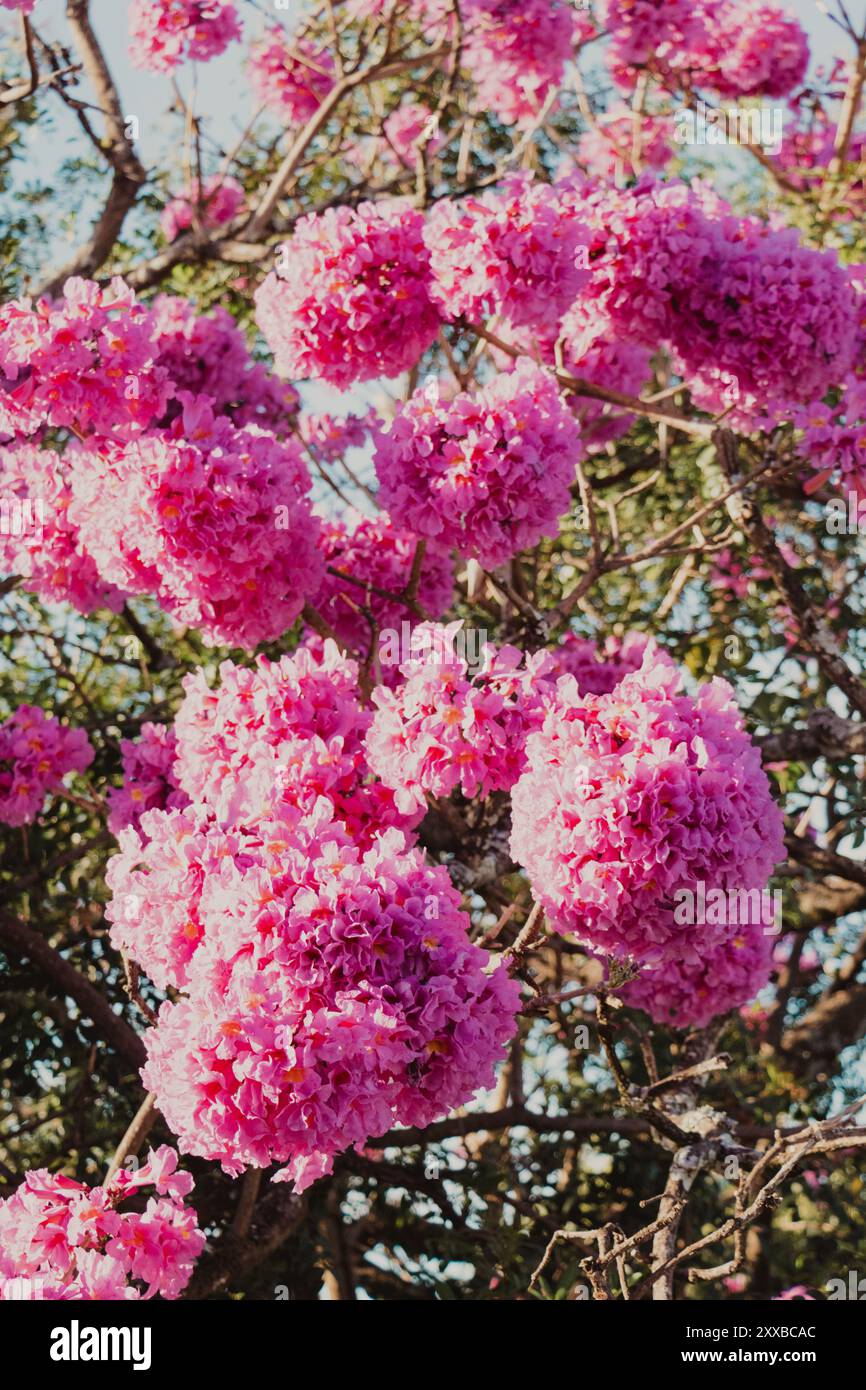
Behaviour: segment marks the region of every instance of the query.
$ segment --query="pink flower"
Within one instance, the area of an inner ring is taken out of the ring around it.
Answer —
[[[608,637],[600,648],[595,642],[568,632],[557,647],[551,653],[554,675],[570,675],[576,678],[579,695],[606,695],[612,692],[625,676],[640,669],[647,650],[658,650],[653,640],[643,633],[629,632],[622,638]]]
[[[37,706],[22,705],[0,725],[0,822],[13,826],[30,823],[40,814],[47,796],[60,790],[68,772],[81,772],[93,762],[94,751],[83,729],[68,729]]]
[[[633,87],[639,67],[652,66],[669,84],[706,87],[725,97],[754,95],[785,96],[803,80],[809,63],[808,38],[797,20],[774,5],[756,5],[749,0],[605,0],[600,18],[612,37],[608,60],[613,76],[621,86]]]
[[[152,316],[118,277],[107,287],[75,277],[66,281],[61,301],[42,299],[34,306],[29,299],[14,300],[0,306],[0,433],[31,435],[45,425],[128,440],[142,431],[164,412],[171,391],[165,370],[158,366],[150,335]]]
[[[254,426],[239,430],[224,417],[215,417],[206,398],[186,398],[183,413],[167,430],[153,432],[128,445],[77,453],[73,459],[71,516],[103,577],[131,592],[154,593],[164,608],[180,622],[197,627],[209,645],[227,644],[250,648],[280,636],[292,625],[308,597],[318,589],[324,567],[317,546],[317,528],[305,494],[310,484],[300,447],[293,441],[281,441]]]
[[[205,1241],[193,1209],[178,1200],[193,1187],[190,1175],[178,1175],[173,1185],[169,1178],[178,1160],[174,1151],[165,1146],[150,1155],[134,1182],[123,1169],[105,1186],[88,1187],[74,1180],[42,1170],[31,1170],[9,1198],[0,1201],[0,1300],[23,1297],[80,1300],[121,1300],[160,1297],[174,1300],[184,1291]],[[155,1181],[160,1191],[175,1190],[160,1200],[150,1198],[143,1212],[122,1210],[126,1197]]]
[[[423,216],[409,206],[396,201],[385,204],[362,203],[356,210],[343,206],[301,218],[288,245],[285,266],[269,274],[256,293],[257,320],[274,354],[277,370],[287,376],[321,378],[340,388],[379,376],[393,377],[415,365],[437,336],[440,318],[430,299],[429,255],[423,239]]]
[[[279,26],[272,26],[264,37],[252,44],[248,56],[247,70],[256,101],[290,124],[304,124],[315,113],[333,86],[335,79],[333,58],[327,48],[318,47],[306,39],[290,39]]]
[[[501,324],[497,332],[510,345],[552,367],[558,367],[578,379],[625,394],[639,396],[645,384],[652,376],[652,352],[648,347],[624,340],[615,329],[598,300],[578,299],[571,305],[557,326],[545,330],[518,328],[510,323]],[[567,385],[564,389],[567,404],[581,425],[581,440],[588,454],[598,453],[608,443],[629,433],[636,417],[621,407],[569,390]],[[514,358],[503,350],[492,348],[492,354],[500,370],[511,369]]]
[[[292,385],[270,374],[264,365],[251,357],[244,334],[230,313],[219,305],[207,315],[198,315],[188,301],[177,296],[159,295],[153,303],[152,337],[159,365],[164,367],[178,394],[206,395],[212,399],[215,413],[226,414],[237,426],[258,425],[280,436],[290,433],[299,405],[298,393]],[[174,399],[159,424],[167,424],[181,413],[183,402]]]
[[[352,652],[365,657],[370,647],[381,643],[381,634],[390,630],[403,631],[403,625],[417,622],[410,606],[375,591],[380,589],[394,596],[403,593],[409,585],[419,538],[396,527],[385,512],[372,519],[355,513],[343,521],[322,520],[322,549],[328,570],[316,603],[317,609]],[[419,573],[416,601],[427,614],[437,618],[450,606],[454,592],[453,564],[450,553],[442,546],[427,542]],[[330,571],[338,570],[371,586],[367,590],[363,584],[342,580]],[[377,626],[375,633],[361,608],[370,610]]]
[[[206,874],[216,875],[225,856],[240,853],[240,839],[221,833],[211,824],[206,810],[192,808],[145,811],[138,826],[129,826],[119,832],[120,853],[109,860],[105,879],[113,896],[105,915],[112,924],[111,941],[118,951],[128,952],[159,988],[184,987],[188,979],[188,967],[204,936],[199,907]]]
[[[646,178],[632,190],[595,193],[572,189],[576,204],[587,218],[597,218],[600,255],[596,253],[594,293],[618,336],[656,349],[660,340],[669,342],[677,370],[691,385],[692,394],[703,407],[715,411],[736,409],[740,425],[766,413],[785,414],[798,402],[814,400],[845,377],[854,356],[858,330],[858,302],[853,283],[834,252],[822,252],[801,244],[794,229],[774,229],[754,219],[736,218],[714,197],[678,184],[657,185]]]
[[[515,174],[505,180],[498,191],[475,198],[439,202],[430,215],[425,233],[434,281],[432,295],[448,319],[464,316],[475,323],[493,315],[502,315],[517,327],[552,328],[591,278],[586,257],[592,234],[552,187]]]
[[[562,84],[566,65],[572,55],[573,38],[583,32],[571,6],[561,0],[467,0],[464,9],[464,61],[476,84],[478,110],[493,110],[505,124],[529,125],[539,117],[547,100]]]
[[[546,652],[523,658],[516,648],[486,646],[481,670],[470,677],[468,664],[456,647],[462,625],[459,621],[444,627],[422,624],[412,634],[413,655],[399,668],[406,680],[393,691],[379,686],[372,694],[377,711],[365,743],[371,768],[394,793],[398,807],[407,813],[426,806],[426,796],[447,797],[458,786],[465,797],[486,796],[492,791],[510,789],[524,769],[527,734],[542,724],[551,660]]]
[[[727,1292],[735,1295],[741,1293],[745,1290],[747,1283],[747,1278],[745,1274],[737,1274],[723,1278],[722,1282]]]
[[[487,975],[485,953],[468,942],[466,917],[444,867],[430,868],[396,831],[385,832],[364,855],[330,821],[319,816],[284,831],[277,844],[262,843],[257,862],[225,863],[222,894],[204,900],[205,944],[195,959],[189,997],[161,1007],[158,1025],[147,1035],[148,1060],[142,1075],[185,1150],[219,1162],[229,1173],[277,1162],[300,1189],[331,1168],[333,1156],[352,1144],[363,1144],[396,1123],[425,1125],[492,1082],[494,1066],[512,1032],[519,991],[503,968]]]
[[[406,168],[413,168],[418,141],[430,157],[434,157],[445,141],[436,134],[435,127],[430,130],[433,114],[429,108],[413,101],[397,106],[382,122],[383,146],[393,154]]]
[[[48,603],[67,602],[86,615],[102,607],[118,612],[125,596],[111,584],[103,583],[92,556],[84,549],[76,526],[69,519],[71,493],[60,455],[24,442],[9,446],[0,445],[0,508],[6,519],[0,535],[0,572],[21,577],[25,587]]]
[[[161,213],[160,225],[167,241],[172,242],[181,232],[191,228],[197,216],[204,228],[216,228],[232,221],[245,207],[245,194],[243,188],[233,177],[215,175],[208,179],[201,189],[196,178],[180,194],[172,198]]]
[[[241,26],[234,5],[221,3],[217,0],[132,0],[129,14],[130,56],[134,66],[156,72],[169,72],[186,60],[207,61],[222,54],[230,44],[241,37]]]
[[[186,697],[176,718],[177,746],[176,776],[192,800],[210,809],[222,826],[246,827],[290,809],[311,813],[319,802],[326,803],[356,841],[366,844],[378,831],[395,824],[409,832],[420,818],[418,813],[407,815],[396,811],[394,794],[371,778],[362,742],[373,715],[361,706],[357,663],[342,656],[334,642],[326,640],[318,653],[304,647],[274,663],[260,656],[252,669],[225,662],[220,667],[221,686],[212,692],[200,671],[185,680]]]
[[[793,1301],[797,1300],[816,1301],[813,1295],[809,1293],[808,1288],[802,1285],[795,1285],[774,1296],[773,1301]]]
[[[808,37],[797,19],[774,5],[753,4],[753,0],[731,0],[731,4],[707,5],[708,37],[704,61],[698,63],[697,81],[714,89],[722,97],[755,96],[781,97],[787,95],[803,81],[808,67],[810,54]]]
[[[554,377],[523,358],[515,369],[473,394],[462,393],[445,402],[435,381],[413,394],[378,441],[375,460],[380,486],[379,500],[397,524],[438,543],[456,546],[462,554],[477,557],[484,566],[494,568],[546,536],[557,534],[558,520],[569,508],[576,465],[583,453],[579,426],[561,400]]]
[[[145,722],[138,740],[122,739],[120,745],[124,781],[121,789],[111,788],[108,793],[108,827],[115,836],[129,825],[139,830],[142,814],[153,809],[182,809],[189,804],[189,799],[179,786],[173,773],[176,745],[174,730],[168,726]]]
[[[657,1023],[677,1028],[704,1027],[715,1016],[725,1014],[753,999],[767,984],[771,975],[773,938],[763,934],[760,924],[751,924],[737,930],[734,936],[690,961],[674,957],[653,968],[645,967],[636,979],[626,984],[620,992],[622,1000],[631,1007],[642,1009]]]
[[[640,670],[625,676],[610,694],[580,696],[573,676],[562,677],[542,729],[527,739],[527,769],[513,790],[512,854],[525,871],[555,930],[573,934],[596,951],[651,963],[676,960],[684,967],[699,967],[707,954],[733,935],[727,923],[691,925],[674,895],[702,883],[708,888],[764,889],[775,864],[783,858],[782,822],[756,749],[745,732],[729,686],[719,679],[701,687],[696,699],[680,693],[681,677],[668,657],[650,649]]]
[[[301,437],[313,450],[316,457],[327,462],[333,462],[343,458],[349,449],[362,447],[370,436],[382,425],[376,410],[371,408],[365,416],[349,415],[342,417],[335,416],[328,413],[302,412],[298,419],[298,431]]]
[[[670,46],[686,44],[690,39],[697,40],[704,34],[701,19],[703,5],[700,0],[645,0],[602,0],[600,17],[603,28],[612,34],[612,62],[618,65],[643,65],[655,56],[665,57]]]

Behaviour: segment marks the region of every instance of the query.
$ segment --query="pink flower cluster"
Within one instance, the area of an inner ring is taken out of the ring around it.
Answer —
[[[294,387],[270,374],[263,364],[252,359],[243,333],[230,313],[219,305],[208,315],[199,315],[187,300],[177,296],[161,295],[154,301],[152,332],[160,366],[165,368],[177,392],[211,397],[215,413],[226,414],[239,427],[255,424],[281,435],[288,433],[299,408],[299,397]],[[173,399],[161,425],[180,414],[181,402]]]
[[[809,39],[797,20],[775,5],[754,4],[751,0],[606,0],[600,18],[612,37],[607,61],[616,80],[626,88],[634,85],[637,69],[649,64],[668,81],[706,87],[724,97],[761,95],[776,97],[787,95],[803,81],[809,62]]]
[[[34,306],[28,298],[0,304],[0,433],[31,435],[45,425],[72,429],[80,433],[129,438],[142,431],[164,412],[171,390],[165,369],[157,365],[155,349],[151,340],[151,316],[121,279],[115,278],[107,288],[74,276],[66,281],[62,299],[54,303],[43,298]]]
[[[182,192],[167,203],[160,216],[160,226],[167,241],[172,242],[180,233],[189,229],[198,215],[203,228],[214,228],[232,221],[245,206],[245,193],[241,184],[232,177],[216,175],[206,180],[202,188],[196,178]]]
[[[794,414],[794,424],[804,432],[796,450],[818,474],[814,481],[818,482],[831,473],[836,483],[860,498],[866,497],[866,378],[850,374],[835,405],[828,405],[820,400]]]
[[[111,926],[111,941],[117,950],[128,953],[160,989],[183,989],[189,982],[189,966],[204,937],[201,903],[203,890],[216,887],[224,864],[242,856],[245,837],[239,832],[220,829],[204,806],[145,810],[136,824],[132,822],[118,831],[120,852],[108,861],[106,882],[113,896],[105,911]]]
[[[504,123],[525,126],[537,119],[550,95],[562,85],[566,65],[571,57],[577,17],[570,5],[562,0],[468,0],[465,9],[464,63],[476,83],[478,110],[495,112]]]
[[[551,185],[541,184],[521,175],[507,178],[498,190],[479,197],[438,203],[430,215],[425,233],[434,281],[432,295],[447,319],[463,316],[475,323],[498,314],[517,326],[553,327],[590,279],[587,254],[591,233]]]
[[[373,432],[381,426],[381,421],[375,409],[371,408],[364,416],[349,414],[341,418],[328,413],[302,412],[298,419],[298,432],[302,440],[313,449],[317,457],[327,462],[333,462],[343,458],[349,449],[362,447]]]
[[[446,797],[457,788],[468,798],[511,789],[525,767],[525,747],[528,733],[542,724],[553,661],[545,651],[524,657],[516,648],[485,646],[482,669],[470,676],[469,667],[456,642],[463,624],[459,620],[444,627],[421,624],[412,636],[413,653],[400,668],[406,680],[393,691],[379,686],[372,694],[377,710],[365,743],[370,767],[394,793],[398,808],[407,813],[426,808],[426,796]]]
[[[132,0],[129,13],[130,57],[136,67],[156,72],[169,72],[186,60],[207,61],[222,54],[230,44],[241,37],[241,25],[234,5],[216,0]]]
[[[248,826],[290,808],[308,813],[324,797],[356,842],[365,843],[377,830],[394,825],[408,832],[421,817],[397,812],[391,791],[371,780],[362,742],[372,716],[360,703],[357,663],[342,656],[334,642],[326,641],[318,651],[306,646],[274,663],[260,656],[252,669],[225,662],[220,667],[221,687],[209,690],[201,671],[185,680],[186,697],[174,722],[178,739],[175,773],[180,784],[195,803],[211,808],[221,825]]]
[[[339,570],[351,578],[343,580],[328,571],[316,603],[317,609],[342,641],[353,653],[366,656],[372,640],[387,630],[402,631],[403,625],[416,622],[409,606],[385,595],[401,595],[409,585],[419,538],[395,526],[385,512],[374,517],[350,516],[351,530],[344,520],[322,521],[322,550],[328,570]],[[428,615],[438,619],[450,605],[454,594],[453,562],[446,548],[427,542],[419,574],[415,600]],[[377,626],[374,634],[361,608],[370,610]]]
[[[48,603],[67,602],[86,615],[104,607],[118,612],[123,603],[123,593],[100,578],[93,557],[84,549],[76,526],[69,519],[71,492],[59,454],[25,442],[9,446],[0,445],[0,513],[5,521],[0,533],[0,573],[20,576],[26,588]]]
[[[431,301],[429,258],[423,235],[424,217],[404,202],[394,201],[383,204],[361,204],[356,210],[343,206],[301,218],[287,247],[285,267],[269,274],[256,293],[257,320],[274,354],[277,370],[288,376],[320,378],[340,388],[379,376],[393,377],[413,366],[436,338],[440,317]]]
[[[186,1151],[219,1162],[230,1173],[275,1162],[285,1165],[277,1178],[293,1180],[299,1191],[331,1169],[334,1155],[399,1123],[424,1125],[488,1085],[512,1030],[519,992],[504,968],[486,974],[487,954],[468,942],[469,921],[444,867],[429,867],[396,830],[384,833],[365,853],[352,844],[326,811],[296,824],[269,825],[259,837],[243,836],[237,855],[226,854],[207,874],[199,905],[205,935],[190,964],[190,995],[177,1003],[165,1003],[146,1041],[148,1060],[141,1076]]]
[[[583,455],[580,427],[561,400],[554,377],[526,359],[521,359],[514,371],[502,375],[475,393],[459,393],[450,401],[443,400],[436,381],[415,392],[377,443],[375,463],[380,485],[379,500],[396,524],[441,544],[453,545],[464,555],[476,557],[486,567],[496,567],[547,535],[556,535],[558,519],[569,509],[576,464]]]
[[[727,925],[690,926],[675,910],[675,893],[704,884],[709,889],[763,890],[776,863],[783,858],[782,818],[772,798],[758,751],[746,733],[730,687],[720,679],[703,686],[695,698],[680,693],[681,676],[666,655],[650,649],[640,670],[624,677],[610,694],[580,696],[573,676],[558,680],[555,699],[540,731],[530,735],[527,745],[528,768],[513,790],[512,854],[525,871],[555,930],[572,933],[594,950],[653,964],[678,961],[683,968],[696,968],[733,933]]]
[[[123,786],[108,791],[108,827],[115,836],[129,825],[139,830],[142,814],[153,809],[183,809],[189,804],[189,799],[179,786],[173,772],[176,750],[176,735],[170,726],[145,721],[138,740],[122,739],[120,744],[123,775]]]
[[[22,705],[0,724],[0,822],[14,827],[33,822],[41,811],[47,796],[61,789],[65,776],[72,772],[82,772],[93,761],[94,751],[82,729],[69,729],[38,707]]]
[[[186,1287],[205,1242],[194,1209],[182,1203],[194,1185],[190,1174],[176,1172],[177,1156],[173,1149],[162,1145],[136,1172],[122,1169],[106,1183],[92,1187],[44,1169],[30,1171],[11,1196],[0,1202],[0,1301],[25,1299],[68,1300],[100,1300],[177,1299]],[[156,1189],[141,1210],[122,1210],[127,1199],[137,1199],[139,1206],[146,1188]]]
[[[406,168],[413,168],[415,163],[415,153],[418,141],[431,157],[437,153],[444,142],[430,127],[433,114],[429,108],[415,102],[408,102],[400,105],[385,118],[382,125],[384,149],[390,151]]]
[[[623,1003],[646,1012],[659,1024],[681,1028],[706,1026],[713,1017],[728,1013],[756,997],[769,981],[772,967],[773,938],[762,931],[760,925],[752,923],[731,937],[692,960],[681,959],[676,953],[656,968],[643,968],[638,976],[626,984],[619,993]]]
[[[128,444],[82,451],[74,456],[70,514],[103,577],[130,592],[153,593],[178,622],[198,627],[207,643],[250,647],[281,636],[294,622],[308,597],[318,589],[324,568],[317,546],[317,527],[305,494],[310,483],[299,444],[278,439],[252,425],[240,430],[224,417],[215,417],[206,398],[186,398],[183,413],[168,430],[150,433]]]
[[[703,31],[700,21],[701,10],[706,7],[707,0],[663,0],[602,0],[601,17],[603,28],[612,35],[612,61],[617,65],[643,66],[656,54],[663,56],[673,43],[682,44],[700,37]]]
[[[34,7],[36,0],[0,0],[0,5],[7,9],[12,10],[16,9],[26,14],[30,14]]]
[[[655,643],[645,634],[637,632],[626,633],[623,638],[608,637],[600,647],[594,642],[569,632],[551,653],[555,676],[570,675],[575,678],[579,695],[609,695],[624,677],[640,669],[647,650],[657,650]]]
[[[313,116],[333,86],[335,79],[333,58],[327,48],[319,48],[306,39],[292,39],[278,26],[272,26],[264,37],[252,44],[248,56],[247,71],[256,101],[265,106],[278,117],[292,124],[303,124]]]
[[[775,5],[754,4],[752,0],[732,0],[720,5],[716,0],[708,6],[709,50],[705,73],[698,80],[711,87],[723,97],[732,97],[760,95],[777,98],[787,95],[803,81],[808,67],[810,53],[808,37],[797,19]]]
[[[649,346],[624,339],[614,328],[599,299],[578,298],[571,306],[557,325],[541,332],[504,323],[498,325],[498,335],[513,348],[538,359],[551,368],[561,368],[576,378],[620,393],[639,396],[644,386],[652,377],[652,350]],[[609,443],[628,433],[635,421],[634,414],[621,407],[563,386],[567,404],[581,426],[581,440],[587,454],[597,453]],[[494,346],[490,352],[500,370],[512,369],[514,355]]]
[[[700,403],[713,410],[737,408],[742,420],[762,411],[784,411],[798,401],[814,400],[846,375],[855,349],[858,315],[856,293],[835,252],[821,252],[801,244],[794,229],[775,229],[753,219],[739,219],[703,190],[644,181],[627,193],[604,193],[595,205],[603,222],[606,253],[599,260],[594,290],[615,331],[629,341],[656,347],[661,339],[670,343],[678,366]]]

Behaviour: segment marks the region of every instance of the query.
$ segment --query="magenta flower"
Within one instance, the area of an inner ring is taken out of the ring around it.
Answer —
[[[529,125],[539,117],[549,97],[561,86],[575,37],[585,37],[586,25],[564,0],[467,0],[464,10],[464,61],[476,84],[478,109],[494,111],[505,124]]]
[[[163,1145],[134,1176],[122,1169],[106,1186],[89,1187],[67,1177],[42,1170],[31,1170],[9,1198],[0,1201],[0,1301],[22,1297],[80,1300],[176,1299],[184,1291],[205,1241],[194,1210],[180,1201],[194,1185],[189,1174],[171,1176],[178,1160],[175,1152]],[[126,1198],[152,1184],[167,1196],[149,1199],[143,1212],[122,1209]]]
[[[444,867],[429,868],[396,830],[385,832],[363,856],[328,817],[319,815],[291,827],[270,826],[258,849],[224,861],[220,889],[202,895],[206,942],[193,961],[191,993],[178,1003],[162,1005],[157,1026],[147,1036],[148,1060],[142,1076],[185,1151],[220,1162],[229,1173],[277,1162],[299,1190],[330,1170],[334,1154],[386,1131],[394,1122],[425,1125],[492,1082],[494,1066],[512,1032],[519,990],[502,967],[488,975],[486,953],[468,943],[468,920]]]
[[[211,397],[215,414],[226,414],[237,426],[258,425],[280,436],[290,433],[299,406],[299,397],[294,387],[269,373],[265,366],[251,357],[244,334],[230,313],[219,305],[206,315],[198,315],[188,301],[177,296],[159,295],[153,303],[152,336],[159,365],[165,369],[178,395],[186,393]],[[173,398],[159,424],[166,425],[182,412],[182,401]]]
[[[318,652],[304,647],[274,663],[260,656],[253,669],[224,662],[220,668],[221,686],[211,691],[200,671],[185,680],[186,697],[176,718],[177,752],[175,776],[193,801],[211,810],[222,826],[247,826],[283,813],[286,808],[310,814],[319,802],[327,802],[333,815],[346,826],[356,842],[366,845],[377,832],[395,824],[408,833],[418,822],[420,813],[405,814],[397,810],[393,793],[371,778],[362,743],[373,714],[361,706],[357,663],[342,656],[333,641],[326,641]]]
[[[776,863],[784,857],[781,814],[773,801],[758,751],[746,734],[729,685],[718,679],[702,687],[695,698],[680,693],[681,678],[670,659],[657,650],[649,650],[639,671],[625,676],[610,694],[580,696],[573,676],[562,677],[542,729],[527,739],[527,769],[513,790],[512,854],[525,871],[555,930],[573,934],[596,951],[653,963],[672,960],[697,968],[708,953],[732,935],[727,923],[693,925],[675,913],[676,892],[695,888],[764,889]]]
[[[275,356],[276,368],[286,376],[320,378],[340,388],[376,377],[394,377],[415,365],[437,336],[440,318],[430,298],[429,256],[423,237],[424,217],[408,205],[395,201],[385,204],[361,204],[356,210],[343,206],[301,218],[287,247],[285,267],[269,274],[256,293],[257,320]]]
[[[60,301],[39,300],[35,306],[26,298],[0,305],[0,433],[32,435],[45,425],[71,429],[81,434],[127,439],[143,431],[164,412],[171,390],[165,369],[157,365],[151,334],[152,316],[118,277],[107,287],[75,277],[67,280]]]
[[[77,528],[68,517],[72,494],[60,454],[22,442],[11,446],[0,445],[0,499],[8,522],[0,533],[0,572],[21,577],[24,586],[47,603],[67,602],[86,615],[103,607],[119,612],[125,597],[116,587],[102,580],[93,557],[84,548]]]
[[[643,1009],[656,1023],[678,1028],[705,1027],[714,1016],[725,1014],[751,1001],[769,983],[772,967],[773,937],[765,935],[759,923],[734,929],[735,934],[721,944],[700,954],[698,959],[688,961],[674,956],[655,968],[644,967],[638,977],[626,984],[620,992],[621,999],[631,1007]]]
[[[794,229],[775,229],[757,220],[738,218],[704,189],[695,191],[680,184],[655,184],[648,177],[630,191],[598,191],[571,183],[570,195],[585,217],[595,220],[600,252],[595,259],[594,294],[618,337],[657,349],[660,341],[669,343],[678,372],[690,383],[693,397],[708,410],[738,412],[733,422],[745,427],[756,418],[789,413],[797,403],[815,400],[843,379],[850,368],[857,344],[859,308],[855,286],[835,254],[802,245]]]
[[[0,724],[0,822],[13,826],[31,823],[39,815],[48,796],[59,791],[68,772],[82,772],[93,761],[94,751],[84,730],[68,728],[38,707],[22,705]]]
[[[525,748],[528,733],[542,724],[553,662],[546,652],[524,658],[515,647],[485,647],[482,669],[470,677],[468,664],[455,645],[462,625],[459,621],[444,627],[421,624],[412,636],[415,653],[399,668],[406,679],[393,690],[379,686],[372,694],[377,711],[365,743],[371,769],[393,790],[398,808],[407,813],[426,806],[426,796],[446,797],[458,786],[465,797],[486,796],[492,791],[511,789],[525,767]]]
[[[333,57],[327,48],[318,47],[306,39],[290,39],[280,26],[272,26],[264,37],[251,44],[247,64],[247,71],[256,101],[265,106],[275,115],[291,124],[303,124],[313,116],[334,85],[335,77]]]
[[[178,195],[172,198],[165,206],[160,217],[160,226],[167,241],[172,242],[180,233],[189,229],[198,216],[203,228],[216,228],[232,221],[245,208],[245,194],[242,186],[233,178],[226,176],[212,176],[201,188],[196,178]]]
[[[551,185],[536,183],[524,175],[512,175],[497,190],[481,197],[439,202],[430,215],[425,233],[434,281],[432,296],[448,319],[463,316],[476,323],[497,314],[519,327],[527,326],[537,330],[552,329],[591,278],[587,256],[592,233]]]
[[[186,60],[207,61],[222,54],[230,44],[241,37],[241,25],[234,5],[221,3],[217,0],[132,0],[129,13],[130,57],[135,66],[157,72],[169,72]]]
[[[71,516],[104,578],[131,592],[153,593],[177,621],[199,628],[206,643],[253,648],[260,642],[277,638],[293,624],[308,597],[319,588],[324,565],[317,547],[317,527],[306,496],[309,479],[299,444],[280,440],[254,426],[239,430],[224,417],[215,417],[207,398],[185,398],[183,414],[165,431],[154,431],[128,445],[80,452],[73,457]]]
[[[580,427],[561,400],[554,377],[523,358],[515,369],[474,394],[462,393],[445,402],[436,382],[416,391],[378,440],[375,460],[380,486],[379,500],[397,524],[440,544],[453,545],[464,554],[493,569],[547,535],[557,535],[559,518],[569,509],[576,465],[583,455]]]
[[[637,632],[627,632],[623,638],[610,637],[600,646],[569,631],[551,654],[554,676],[571,675],[576,679],[579,695],[609,695],[625,676],[640,669],[647,650],[658,650],[653,640],[645,634]]]
[[[182,809],[189,804],[189,799],[179,786],[173,772],[176,749],[176,739],[173,729],[169,726],[146,722],[141,725],[140,737],[136,740],[122,739],[120,745],[124,780],[121,788],[111,788],[108,793],[108,827],[115,836],[129,825],[139,831],[142,814],[153,809]]]

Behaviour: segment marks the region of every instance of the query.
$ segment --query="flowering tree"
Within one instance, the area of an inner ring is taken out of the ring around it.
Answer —
[[[0,752],[3,1135],[0,1151],[0,1298],[276,1297],[670,1299],[820,1297],[862,1257],[858,1067],[866,1020],[862,759],[866,755],[861,500],[866,493],[865,17],[833,16],[840,56],[822,66],[798,20],[775,6],[728,0],[332,0],[304,5],[131,0],[128,55],[154,94],[145,111],[128,111],[96,2],[1,0],[11,55],[0,85],[0,192],[7,206],[0,262],[0,639],[5,657]],[[236,131],[197,94],[210,64],[225,65]],[[76,129],[75,157],[50,169],[49,131]],[[148,134],[167,121],[170,163],[147,167]]]

